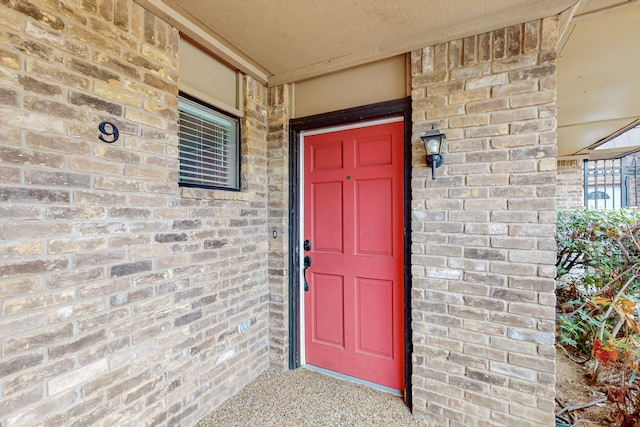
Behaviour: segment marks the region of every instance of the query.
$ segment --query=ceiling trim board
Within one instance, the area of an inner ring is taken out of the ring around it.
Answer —
[[[562,161],[581,160],[589,160],[589,155],[564,155],[560,156],[557,156],[556,159],[558,161]]]
[[[634,154],[639,152],[640,150],[639,148],[633,150],[621,151],[611,151],[605,150],[591,151],[587,159],[593,161],[598,160],[611,160],[626,157]]]
[[[557,129],[562,129],[566,128],[582,126],[586,123],[593,124],[602,123],[606,123],[623,120],[638,121],[638,116],[630,116],[628,117],[620,117],[608,118],[599,120],[595,120],[586,122],[584,121],[567,124],[559,125],[558,124]]]
[[[170,24],[219,58],[233,67],[247,74],[263,84],[267,84],[269,77],[269,73],[244,55],[240,53],[222,41],[214,34],[186,12],[180,11],[161,0],[134,0],[139,5]]]
[[[559,19],[559,31],[557,47],[557,51],[561,52],[575,26],[575,25],[572,21],[581,4],[582,0],[580,0],[575,4],[571,7],[560,14]]]
[[[630,123],[622,128],[601,139],[593,144],[578,151],[579,154],[583,151],[588,151],[593,150],[602,145],[621,135],[630,130],[636,127],[640,124],[640,119],[636,119]],[[623,148],[628,148],[627,146]],[[617,149],[620,150],[620,148]]]
[[[597,18],[611,14],[635,9],[640,7],[640,0],[630,0],[630,1],[602,8],[575,15],[572,20],[572,25],[578,24]]]

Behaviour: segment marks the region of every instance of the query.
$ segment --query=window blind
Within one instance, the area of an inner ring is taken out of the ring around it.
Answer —
[[[179,178],[180,184],[186,185],[219,188],[239,189],[239,158],[238,125],[237,119],[225,116],[217,111],[180,96],[179,101],[179,153],[180,167]]]

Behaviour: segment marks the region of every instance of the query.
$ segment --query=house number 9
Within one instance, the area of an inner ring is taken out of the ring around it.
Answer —
[[[112,143],[116,142],[119,138],[119,132],[117,127],[113,124],[106,121],[104,121],[99,124],[99,130],[101,134],[98,138],[103,142],[108,143]],[[109,138],[111,139],[106,139],[105,136]]]

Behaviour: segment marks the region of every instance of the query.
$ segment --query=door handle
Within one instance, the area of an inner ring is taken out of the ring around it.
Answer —
[[[309,285],[306,277],[306,273],[307,269],[311,266],[312,261],[311,257],[307,255],[307,256],[304,257],[304,267],[303,271],[304,287],[304,291],[308,291],[309,289]]]

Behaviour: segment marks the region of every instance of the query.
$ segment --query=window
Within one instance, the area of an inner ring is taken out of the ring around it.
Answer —
[[[238,118],[221,112],[182,93],[179,97],[179,159],[180,163],[179,180],[179,186],[223,189],[240,191],[240,124]]]

